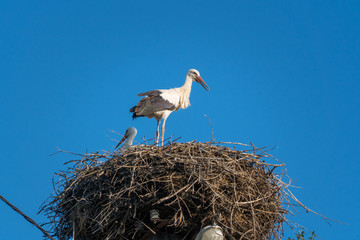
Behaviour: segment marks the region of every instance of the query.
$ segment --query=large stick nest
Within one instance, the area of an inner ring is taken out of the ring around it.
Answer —
[[[55,193],[44,205],[42,210],[49,217],[53,235],[61,239],[71,239],[74,235],[76,240],[133,239],[149,239],[154,233],[165,232],[178,236],[182,239],[193,239],[202,227],[215,223],[221,227],[226,239],[280,239],[287,212],[283,206],[285,186],[272,170],[283,165],[270,164],[264,161],[269,155],[254,147],[251,151],[240,151],[226,147],[211,144],[190,142],[192,143],[174,143],[164,147],[148,146],[134,147],[122,153],[95,153],[83,155],[81,160],[71,161],[68,170],[57,173],[55,179]],[[156,221],[150,220],[150,212],[157,208],[161,218]]]

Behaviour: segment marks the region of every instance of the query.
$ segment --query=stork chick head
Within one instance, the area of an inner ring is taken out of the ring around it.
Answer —
[[[127,129],[124,136],[115,148],[116,148],[121,145],[121,143],[125,141],[129,136],[135,137],[137,133],[137,132],[136,128],[132,127],[131,127]]]
[[[127,129],[125,133],[125,136],[126,138],[130,136],[130,135],[134,135],[134,137],[137,133],[137,132],[136,128],[132,127],[131,127]]]
[[[190,69],[187,74],[189,77],[193,79],[193,81],[195,81],[199,83],[203,86],[206,91],[210,90],[210,89],[201,77],[199,71],[198,71],[195,69]]]

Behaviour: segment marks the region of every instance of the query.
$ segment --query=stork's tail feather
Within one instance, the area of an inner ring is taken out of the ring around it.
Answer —
[[[143,117],[143,115],[137,115],[136,111],[135,111],[137,106],[135,106],[131,108],[130,111],[131,112],[134,114],[132,116],[133,120],[139,117]]]
[[[136,106],[135,106],[131,108],[130,111],[131,112],[135,112]]]
[[[137,118],[138,117],[140,117],[135,114],[137,113],[133,113],[132,118],[133,120]]]

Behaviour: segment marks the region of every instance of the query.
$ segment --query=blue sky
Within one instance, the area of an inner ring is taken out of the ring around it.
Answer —
[[[270,153],[286,164],[287,172],[300,188],[293,191],[305,205],[326,216],[350,224],[347,226],[335,223],[330,226],[319,217],[301,210],[292,220],[316,232],[323,239],[357,239],[360,234],[359,205],[360,200],[359,175],[360,165],[357,151],[360,147],[360,96],[360,30],[360,5],[358,1],[222,1],[95,1],[14,1],[0,2],[0,148],[1,154],[0,193],[39,223],[46,223],[46,217],[36,214],[41,204],[52,192],[51,178],[56,170],[64,169],[63,163],[73,157],[65,154],[50,156],[58,148],[79,153],[112,149],[116,144],[111,138],[121,138],[108,130],[122,133],[131,125],[138,129],[138,142],[145,135],[149,138],[155,135],[156,120],[143,118],[133,121],[128,110],[139,100],[138,93],[154,89],[182,86],[188,68],[196,68],[212,90],[208,93],[198,84],[193,84],[190,108],[173,113],[167,121],[166,136],[182,137],[181,141],[210,141],[211,132],[206,115],[212,120],[215,139],[223,141],[252,142],[257,146],[277,147]],[[4,204],[0,202],[0,231],[3,239],[41,239],[42,233]]]

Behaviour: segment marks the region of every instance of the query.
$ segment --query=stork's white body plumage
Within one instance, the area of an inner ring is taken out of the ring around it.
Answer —
[[[165,129],[165,124],[167,119],[171,113],[178,110],[187,108],[190,104],[190,99],[189,101],[191,90],[193,80],[194,81],[198,82],[204,87],[207,92],[209,88],[204,81],[200,76],[200,73],[194,69],[190,69],[187,74],[186,79],[184,85],[178,88],[167,89],[163,89],[150,91],[143,93],[138,94],[138,96],[144,96],[137,105],[130,109],[130,112],[133,112],[133,119],[145,116],[149,118],[155,118],[157,122],[156,143],[158,143],[159,139],[159,125],[162,119],[163,120],[162,131],[162,145],[163,145]]]

